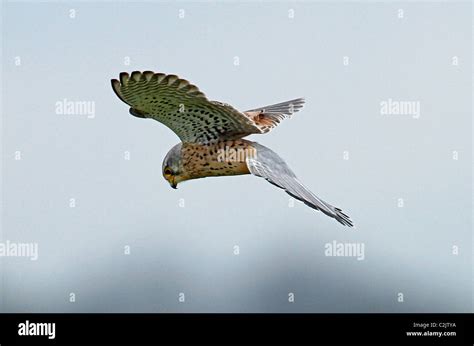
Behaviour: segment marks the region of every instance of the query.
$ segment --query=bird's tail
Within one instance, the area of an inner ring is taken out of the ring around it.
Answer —
[[[305,102],[303,98],[299,98],[280,103],[262,107],[250,110],[244,112],[244,114],[251,118],[260,129],[264,133],[268,132],[274,128],[283,120],[291,117],[294,113],[299,111],[303,106]]]

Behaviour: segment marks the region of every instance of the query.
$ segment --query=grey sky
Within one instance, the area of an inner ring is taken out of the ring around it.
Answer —
[[[0,257],[2,282],[2,312],[116,311],[153,312],[191,311],[312,312],[472,312],[472,68],[471,3],[349,2],[279,2],[236,3],[194,2],[7,2],[2,5],[3,89],[3,150],[2,241],[38,242],[38,261],[17,257]],[[185,183],[173,191],[161,175],[161,159],[179,139],[162,124],[129,116],[127,107],[113,93],[109,82],[122,71],[149,70],[177,74],[197,85],[211,99],[229,103],[242,110],[304,96],[307,106],[268,135],[251,137],[283,157],[305,185],[322,198],[348,212],[357,228],[349,229],[298,202],[291,208],[288,194],[253,176],[202,179]],[[334,241],[365,244],[365,259],[325,256],[325,245]],[[421,116],[381,114],[381,103],[389,100],[418,102]],[[57,114],[56,105],[64,100],[94,103],[94,116]],[[288,293],[295,293],[295,303],[288,302]],[[179,292],[185,293],[185,303],[178,302]],[[77,295],[74,303],[69,302],[70,293]],[[130,246],[130,255],[123,254],[125,246]],[[15,152],[21,152],[21,160],[15,160]]]

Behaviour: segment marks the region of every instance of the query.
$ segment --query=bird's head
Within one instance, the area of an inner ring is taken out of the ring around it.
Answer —
[[[167,154],[163,161],[162,168],[162,172],[163,176],[169,183],[172,188],[176,189],[179,182],[187,180],[183,173],[184,173],[183,167],[181,159],[181,150],[182,144],[180,143],[172,148]]]

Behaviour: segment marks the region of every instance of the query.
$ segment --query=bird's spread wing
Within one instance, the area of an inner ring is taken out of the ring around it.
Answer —
[[[255,142],[252,144],[256,150],[256,155],[247,158],[247,165],[251,173],[257,176],[262,177],[274,185],[285,190],[291,196],[303,202],[307,205],[335,219],[343,225],[352,227],[353,223],[351,219],[339,209],[322,200],[315,195],[303,185],[299,181],[295,175],[283,160],[275,153],[269,149]]]
[[[234,139],[243,137],[253,133],[262,133],[263,131],[249,118],[229,105],[214,101],[209,101],[206,97],[197,87],[174,75],[168,75],[148,71],[144,72],[133,72],[130,76],[126,73],[120,73],[120,80],[112,79],[112,85],[113,89],[119,98],[131,107],[129,112],[137,117],[152,118],[164,124],[174,131],[183,142],[189,142],[204,143],[213,142],[223,139]]]
[[[303,98],[300,98],[276,104],[245,111],[244,114],[253,119],[257,126],[265,133],[269,131],[275,127],[283,120],[292,116],[294,113],[299,111],[303,106],[305,102]]]

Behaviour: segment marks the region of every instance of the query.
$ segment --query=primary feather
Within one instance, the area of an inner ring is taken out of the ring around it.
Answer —
[[[335,219],[343,225],[352,227],[353,223],[349,216],[342,212],[342,210],[322,200],[314,194],[301,183],[293,172],[284,161],[281,157],[268,148],[257,143],[252,143],[256,150],[256,155],[247,159],[247,164],[250,172],[255,175],[264,178],[269,182],[278,187],[283,189],[291,196],[303,202],[307,205]]]

